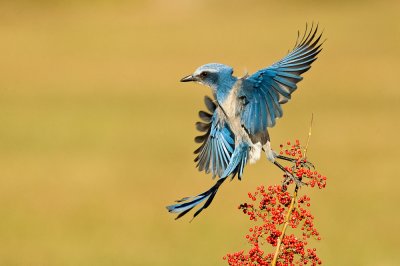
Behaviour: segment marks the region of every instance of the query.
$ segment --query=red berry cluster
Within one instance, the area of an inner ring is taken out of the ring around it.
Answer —
[[[314,228],[314,217],[308,209],[310,206],[310,198],[306,195],[295,198],[288,192],[279,185],[274,185],[267,188],[263,186],[259,186],[254,193],[247,193],[251,202],[241,204],[238,208],[242,210],[244,214],[248,215],[249,219],[257,224],[250,228],[246,238],[251,247],[247,254],[244,250],[234,253],[228,254],[223,258],[231,265],[271,265],[274,257],[273,251],[277,246],[279,240],[281,241],[278,256],[276,261],[276,265],[316,265],[322,263],[314,249],[307,248],[309,238],[320,240],[319,232]],[[297,158],[293,167],[287,168],[300,179],[308,179],[308,183],[309,187],[315,187],[324,188],[326,184],[326,177],[322,176],[316,172],[309,169],[310,165],[306,163],[302,156],[300,144],[297,140],[296,143],[285,150],[281,152],[292,158]],[[284,234],[283,226],[294,229],[299,228],[298,236],[291,234]],[[272,246],[271,253],[264,251],[268,248],[265,246]],[[297,196],[297,188],[294,196]]]

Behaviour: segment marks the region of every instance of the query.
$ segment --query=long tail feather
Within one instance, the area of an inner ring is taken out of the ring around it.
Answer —
[[[178,216],[174,219],[178,219],[187,214],[191,210],[200,204],[204,202],[203,206],[200,207],[195,213],[193,217],[194,218],[198,215],[211,204],[218,190],[222,183],[226,180],[228,176],[238,174],[240,178],[243,173],[243,168],[247,161],[248,153],[248,145],[244,143],[240,143],[235,149],[232,155],[232,157],[228,165],[221,178],[217,181],[215,185],[208,190],[196,196],[192,197],[186,197],[182,199],[177,201],[177,204],[171,205],[166,207],[170,213],[178,213]]]
[[[178,219],[183,216],[195,207],[201,203],[205,201],[206,201],[202,207],[198,209],[194,215],[195,218],[201,211],[205,209],[210,205],[216,194],[220,186],[226,179],[227,178],[222,178],[224,179],[219,179],[215,185],[205,192],[194,197],[187,197],[181,200],[176,201],[180,203],[172,205],[166,207],[169,212],[172,213],[179,213],[179,215],[174,219]]]

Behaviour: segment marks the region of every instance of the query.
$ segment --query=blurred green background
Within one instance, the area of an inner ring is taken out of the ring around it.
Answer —
[[[278,60],[293,46],[298,30],[303,30],[306,22],[318,21],[327,39],[322,52],[289,104],[284,106],[285,115],[270,132],[274,148],[288,139],[306,140],[311,112],[315,117],[309,157],[329,179],[327,190],[312,192],[312,207],[323,241],[315,245],[325,265],[400,265],[398,226],[400,222],[398,210],[400,177],[398,173],[400,96],[398,81],[400,36],[399,1],[235,1],[49,1],[0,1],[0,265],[220,265],[224,254],[248,248],[244,237],[250,222],[236,207],[247,199],[247,193],[260,184],[270,185],[280,182],[280,172],[264,159],[248,167],[243,182],[234,181],[223,186],[211,207],[190,224],[189,217],[176,221],[165,209],[173,200],[202,192],[214,183],[209,176],[197,172],[193,160],[195,128],[198,110],[203,108],[203,96],[211,91],[199,85],[179,83],[179,79],[204,63],[219,62],[233,66],[240,77],[246,70],[251,73]]]

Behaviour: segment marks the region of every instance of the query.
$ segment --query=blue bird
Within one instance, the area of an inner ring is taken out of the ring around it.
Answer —
[[[299,42],[299,34],[294,48],[284,58],[270,66],[260,70],[252,75],[239,78],[233,76],[233,69],[227,65],[216,63],[212,63],[201,66],[191,75],[182,78],[180,82],[197,82],[211,88],[214,100],[206,96],[205,104],[209,112],[200,111],[199,116],[203,122],[196,122],[196,128],[205,134],[195,138],[196,142],[202,145],[195,151],[198,170],[213,174],[213,178],[218,177],[217,183],[208,190],[194,197],[187,197],[177,201],[177,204],[166,206],[169,212],[178,214],[177,219],[181,217],[197,206],[200,206],[194,214],[193,219],[211,204],[219,188],[229,176],[232,180],[236,175],[240,181],[245,167],[248,162],[253,163],[259,159],[263,150],[266,154],[267,159],[285,172],[286,176],[285,184],[292,180],[299,186],[302,182],[289,173],[276,159],[293,161],[293,159],[279,155],[272,150],[268,131],[268,127],[274,127],[276,119],[283,116],[282,105],[289,101],[293,92],[297,89],[297,83],[302,80],[301,74],[308,71],[322,49],[320,41],[322,34],[318,34],[318,26],[305,31]]]

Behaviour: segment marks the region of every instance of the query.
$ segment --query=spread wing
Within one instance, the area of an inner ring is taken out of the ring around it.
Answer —
[[[276,119],[282,117],[283,113],[281,105],[287,102],[291,99],[291,95],[297,88],[297,83],[302,80],[301,74],[305,72],[311,68],[311,64],[317,59],[317,56],[322,49],[320,41],[322,34],[317,35],[318,29],[318,24],[314,30],[311,26],[310,32],[306,30],[300,42],[296,42],[296,44],[292,51],[288,53],[286,57],[275,63],[269,67],[258,71],[244,80],[242,88],[238,95],[243,101],[243,108],[241,120],[242,124],[246,129],[254,141],[255,140],[264,143],[268,137],[267,128],[275,125]]]
[[[207,96],[205,98],[205,103],[208,109],[212,113],[208,113],[204,111],[199,111],[199,116],[204,122],[196,122],[196,128],[202,132],[206,132],[204,135],[198,136],[194,139],[197,143],[201,143],[200,147],[193,152],[198,155],[197,156],[194,161],[197,162],[197,166],[200,172],[204,170],[207,173],[212,173],[213,178],[217,176],[221,177],[228,165],[235,147],[234,142],[234,135],[226,123],[221,123],[218,117],[217,107],[213,101]]]

